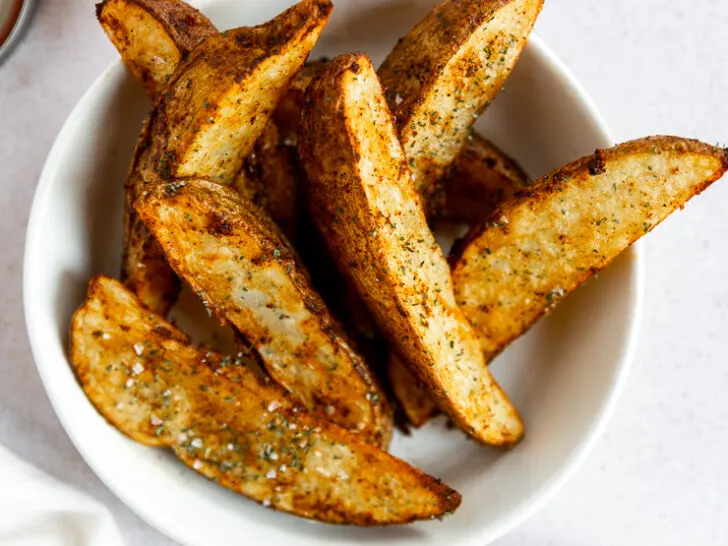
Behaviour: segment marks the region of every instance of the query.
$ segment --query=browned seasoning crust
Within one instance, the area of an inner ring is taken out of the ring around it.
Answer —
[[[381,389],[364,360],[354,349],[339,324],[330,314],[319,294],[312,287],[308,275],[291,246],[279,233],[276,227],[255,205],[230,189],[207,181],[185,180],[172,187],[158,186],[137,203],[137,211],[163,249],[172,268],[202,298],[210,312],[223,322],[230,322],[255,348],[270,375],[309,408],[377,445],[387,446],[392,432],[391,409]]]
[[[297,405],[281,388],[257,376],[227,356],[191,346],[184,334],[160,317],[147,311],[138,300],[116,280],[101,275],[90,282],[88,297],[72,318],[69,353],[80,383],[93,405],[116,428],[141,444],[169,448],[189,467],[223,486],[269,508],[324,522],[365,526],[399,524],[446,515],[460,506],[460,495],[446,485],[327,421],[319,420]]]
[[[453,248],[451,260],[457,302],[479,334],[482,348],[489,361],[576,288],[612,262],[620,253],[652,229],[670,214],[722,176],[728,167],[728,154],[725,150],[696,141],[674,137],[658,136],[628,142],[573,162],[534,182],[533,188],[502,204],[485,223],[475,228]]]
[[[483,223],[496,207],[516,193],[529,187],[532,183],[521,167],[510,157],[481,135],[474,133],[463,150],[458,156],[448,171],[443,181],[446,197],[443,209],[437,218],[472,225]]]
[[[487,370],[474,333],[454,301],[448,265],[427,224],[388,110],[381,87],[369,59],[362,53],[342,55],[319,70],[306,92],[299,135],[299,153],[309,181],[309,200],[314,218],[342,272],[350,278],[391,343],[438,398],[438,403],[468,432],[483,443],[511,447],[521,438],[523,427],[517,412]]]
[[[435,213],[442,204],[443,193],[442,178],[446,170],[465,145],[473,123],[495,97],[514,68],[543,4],[543,0],[447,0],[440,3],[401,40],[387,58],[378,72],[395,119],[398,132],[418,189],[428,213]]]
[[[165,88],[168,80],[174,72],[180,60],[186,55],[203,39],[217,34],[217,30],[207,18],[195,8],[180,0],[104,0],[96,5],[96,14],[100,24],[120,53],[123,60],[129,69],[142,84],[147,94],[153,99]]]

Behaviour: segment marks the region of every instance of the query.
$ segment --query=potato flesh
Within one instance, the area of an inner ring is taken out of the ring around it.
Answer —
[[[626,143],[570,164],[535,182],[532,190],[506,202],[493,213],[489,222],[474,229],[454,251],[453,266],[456,300],[480,336],[481,347],[490,360],[573,290],[616,258],[621,252],[722,175],[726,168],[726,155],[723,150],[693,141],[671,137],[654,137]]]
[[[188,345],[185,336],[161,318],[148,312],[123,285],[105,276],[92,280],[87,300],[73,317],[71,332],[71,359],[86,393],[102,415],[121,431],[143,444],[171,448],[187,466],[228,488],[268,507],[324,522],[363,525],[395,524],[436,517],[455,509],[461,503],[459,494],[404,462],[358,440],[355,436],[326,421],[318,421],[297,405],[282,390],[258,377],[244,367],[232,365],[221,355]]]
[[[369,60],[362,54],[350,54],[339,58],[320,70],[307,92],[299,140],[299,150],[308,175],[313,215],[342,271],[351,278],[385,334],[437,396],[440,403],[464,429],[482,442],[498,445],[513,445],[524,431],[517,413],[487,370],[475,334],[455,304],[447,263],[427,224],[377,78]]]

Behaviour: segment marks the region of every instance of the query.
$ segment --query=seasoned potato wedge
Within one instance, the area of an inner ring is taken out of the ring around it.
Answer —
[[[254,28],[234,29],[228,36],[216,35],[205,40],[181,65],[169,83],[169,91],[158,104],[139,141],[127,180],[127,205],[125,213],[125,250],[121,276],[152,310],[164,315],[177,298],[179,283],[131,206],[146,185],[175,184],[169,177],[197,172],[200,176],[221,182],[232,181],[240,170],[243,160],[254,147],[256,139],[265,128],[272,110],[314,45],[331,11],[331,4],[326,0],[304,0],[268,23]],[[287,216],[291,206],[290,185],[284,174],[266,200],[282,215],[278,220],[296,220]],[[266,166],[271,164],[270,153],[266,157]],[[282,222],[287,228],[291,223]]]
[[[280,133],[281,142],[285,145],[295,147],[297,140],[298,125],[305,91],[316,72],[320,68],[328,61],[324,58],[315,61],[309,62],[301,69],[293,80],[287,92],[280,100],[273,114],[273,119]]]
[[[353,349],[339,325],[330,315],[318,293],[311,287],[310,280],[294,251],[259,208],[229,188],[208,181],[186,180],[172,188],[158,187],[137,203],[137,211],[163,249],[171,266],[205,302],[209,310],[223,322],[230,322],[256,349],[270,375],[308,407],[375,444],[385,446],[390,439],[392,423],[389,405],[364,360]]]
[[[613,261],[620,253],[693,197],[723,175],[728,167],[728,151],[698,142],[674,137],[652,137],[622,144],[571,163],[535,182],[533,189],[506,202],[494,212],[488,222],[474,229],[453,249],[452,268],[457,302],[479,334],[482,349],[490,360],[577,287]]]
[[[154,175],[149,165],[149,151],[150,147],[149,120],[146,120],[136,145],[125,183],[124,234],[124,249],[122,259],[122,280],[144,303],[150,310],[165,316],[177,299],[181,287],[179,279],[169,266],[160,247],[150,235],[146,227],[134,210],[134,203],[143,190],[146,180],[153,179]]]
[[[92,280],[87,300],[75,314],[71,326],[71,359],[80,381],[91,402],[108,421],[126,435],[143,444],[171,448],[184,463],[206,477],[265,506],[322,522],[362,525],[398,524],[441,516],[458,508],[460,495],[442,483],[333,424],[319,420],[300,407],[283,390],[223,356],[189,345],[185,336],[165,320],[149,312],[121,283],[104,276]]]
[[[166,180],[189,177],[201,177],[225,184],[231,183],[265,127],[271,114],[295,75],[303,65],[328,20],[332,7],[329,0],[303,0],[271,21],[258,27],[231,30],[224,35],[210,37],[191,52],[182,62],[172,78],[152,117],[151,131],[152,139],[151,160],[161,177]]]
[[[474,121],[494,98],[515,66],[542,6],[544,0],[446,0],[438,5],[407,35],[400,41],[384,62],[379,72],[405,153],[427,212],[436,212],[443,198],[442,178],[447,168],[456,158],[465,144]]]
[[[449,169],[443,181],[446,196],[443,211],[439,214],[439,218],[473,226],[482,223],[496,207],[516,193],[530,186],[532,182],[518,164],[485,138],[475,133]]]
[[[390,352],[387,373],[393,394],[409,424],[417,428],[421,427],[440,411],[428,388],[419,381],[416,377],[394,352]]]
[[[238,192],[245,196],[266,211],[279,226],[290,240],[294,239],[298,219],[299,205],[297,196],[298,184],[296,167],[292,149],[282,144],[280,135],[275,123],[270,121],[255,144],[252,153],[245,159],[243,167],[236,177],[234,185]]]
[[[96,5],[97,17],[103,29],[119,52],[126,66],[142,84],[147,94],[154,99],[166,86],[182,58],[186,55],[203,39],[217,34],[217,30],[207,18],[197,10],[182,0],[104,0]]]
[[[299,153],[309,181],[309,196],[312,214],[341,270],[352,280],[391,343],[438,398],[439,405],[462,427],[481,442],[510,447],[522,436],[523,428],[518,414],[488,371],[473,330],[455,304],[448,265],[427,224],[378,79],[369,59],[362,53],[342,55],[317,72],[306,93],[299,136]]]

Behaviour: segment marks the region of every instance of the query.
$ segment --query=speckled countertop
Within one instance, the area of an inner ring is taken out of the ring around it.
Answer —
[[[728,182],[723,182],[654,231],[642,247],[647,263],[646,311],[634,367],[618,408],[593,454],[566,487],[539,513],[500,542],[497,546],[527,546],[728,544],[728,287]],[[25,229],[34,189],[46,154],[65,117],[86,88],[116,55],[94,20],[91,0],[40,0],[30,32],[0,70],[0,249],[0,442],[47,471],[93,494],[112,509],[129,544],[172,544],[133,515],[96,478],[67,439],[46,398],[30,354],[22,315],[21,276]],[[677,134],[697,137],[710,142],[728,142],[728,1],[719,0],[690,3],[678,0],[548,0],[536,31],[556,51],[592,95],[619,141],[649,134]]]

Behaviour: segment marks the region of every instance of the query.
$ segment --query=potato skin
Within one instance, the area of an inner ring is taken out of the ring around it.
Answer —
[[[455,304],[448,265],[427,224],[379,82],[368,58],[362,53],[341,56],[319,71],[306,92],[299,135],[299,153],[309,181],[309,201],[314,218],[342,272],[350,278],[390,342],[438,398],[438,403],[468,432],[481,442],[506,447],[514,445],[524,432],[518,413],[486,369],[475,334]]]
[[[612,262],[620,253],[652,229],[670,214],[722,176],[728,167],[728,154],[725,150],[692,140],[661,136],[631,141],[575,161],[534,182],[531,189],[507,201],[492,213],[488,221],[476,227],[452,249],[451,262],[457,302],[480,336],[481,346],[489,361],[576,288]]]
[[[391,410],[382,390],[364,360],[355,350],[339,324],[329,313],[294,251],[269,218],[255,205],[230,189],[208,181],[185,180],[172,187],[156,187],[137,203],[137,210],[162,248],[172,268],[200,296],[210,312],[223,322],[232,324],[256,350],[272,378],[310,409],[377,445],[386,446],[391,438],[392,426]]]
[[[452,164],[442,182],[445,190],[445,203],[437,218],[465,224],[472,226],[480,224],[486,220],[496,207],[516,193],[530,187],[532,182],[520,166],[491,142],[475,132],[465,147]]]
[[[442,177],[465,145],[474,121],[492,101],[515,66],[543,4],[543,0],[447,0],[440,3],[401,40],[389,55],[378,72],[397,126],[397,130],[427,213],[431,215],[442,206],[443,192]]]
[[[164,89],[181,60],[203,39],[217,34],[217,29],[203,14],[182,0],[104,0],[96,5],[97,18],[103,29],[119,52],[126,66],[142,84],[148,96],[154,100]]]
[[[149,312],[120,282],[101,275],[90,282],[88,297],[72,318],[69,355],[82,387],[97,410],[117,429],[142,444],[172,449],[180,460],[202,475],[262,505],[307,518],[330,523],[360,525],[390,525],[443,516],[459,507],[460,495],[442,483],[333,424],[315,418],[288,396],[285,391],[223,355],[190,345],[185,335],[161,317]]]

